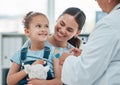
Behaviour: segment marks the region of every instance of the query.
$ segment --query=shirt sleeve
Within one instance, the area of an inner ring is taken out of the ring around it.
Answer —
[[[12,62],[14,62],[20,65],[21,64],[20,51],[19,49],[18,51],[16,51],[13,55],[10,60]]]

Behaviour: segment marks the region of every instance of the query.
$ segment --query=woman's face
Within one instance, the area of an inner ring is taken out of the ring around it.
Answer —
[[[73,16],[72,16],[68,14],[64,14],[63,16],[59,17],[56,23],[54,37],[55,39],[62,42],[67,41],[73,37],[73,36],[77,36],[80,32],[79,30],[78,32],[78,25]]]

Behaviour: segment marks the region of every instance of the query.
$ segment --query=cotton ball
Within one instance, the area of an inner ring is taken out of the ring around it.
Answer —
[[[42,79],[46,79],[47,77],[47,73],[49,70],[50,69],[49,66],[44,66],[41,64],[34,64],[36,65],[31,65],[30,70],[30,72],[28,74],[29,78],[35,78]]]

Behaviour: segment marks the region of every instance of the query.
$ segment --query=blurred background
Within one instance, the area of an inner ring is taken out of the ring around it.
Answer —
[[[102,12],[100,8],[98,7],[97,2],[94,1],[96,0],[0,0],[0,85],[7,85],[6,82],[6,76],[8,71],[11,64],[9,59],[16,50],[20,48],[27,39],[24,34],[23,26],[22,24],[22,20],[26,13],[30,11],[32,11],[41,12],[47,15],[50,21],[50,33],[52,34],[54,31],[54,26],[56,21],[59,16],[66,8],[71,7],[78,7],[84,11],[86,15],[86,22],[83,28],[82,32],[79,37],[82,41],[82,42],[84,45],[87,41],[89,34],[90,33],[91,33],[94,28],[95,23],[100,19],[106,15],[106,14]]]
[[[22,19],[25,14],[30,11],[34,11],[41,12],[47,15],[48,16],[51,23],[50,26],[51,24],[51,33],[53,33],[53,27],[55,23],[55,22],[58,17],[66,8],[71,7],[78,7],[84,11],[87,17],[86,24],[85,24],[83,32],[85,33],[89,33],[93,30],[95,22],[96,14],[97,11],[101,11],[97,4],[94,0],[9,0],[11,1],[7,0],[0,0],[0,32],[18,32],[23,33]]]

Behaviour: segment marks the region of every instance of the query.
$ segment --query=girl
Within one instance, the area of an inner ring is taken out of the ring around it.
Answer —
[[[50,80],[48,79],[52,79],[54,78],[53,63],[53,53],[54,49],[52,48],[47,47],[44,43],[48,37],[49,33],[49,23],[48,19],[44,14],[37,12],[29,12],[25,17],[23,21],[24,26],[25,30],[24,31],[26,36],[28,36],[31,42],[31,45],[22,48],[16,52],[15,53],[11,59],[12,63],[12,65],[10,69],[8,74],[7,81],[8,85],[15,85],[15,84],[23,85],[23,83],[21,84],[21,80],[25,80],[24,79],[27,75],[26,69],[20,70],[20,69],[22,65],[22,63],[24,63],[30,61],[35,61],[36,59],[36,62],[32,62],[32,66],[34,64],[45,64],[44,61],[46,61],[46,63],[50,68],[49,73],[47,79]],[[25,83],[27,83],[26,81]]]

